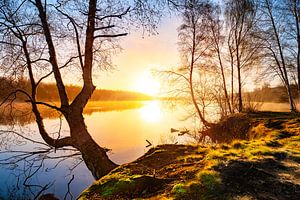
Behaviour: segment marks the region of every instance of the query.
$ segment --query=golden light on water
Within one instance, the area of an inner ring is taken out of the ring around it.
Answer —
[[[134,90],[140,92],[150,95],[154,96],[158,94],[160,90],[161,85],[160,85],[159,81],[158,81],[153,77],[149,71],[146,71],[140,75],[135,83],[134,88]]]
[[[151,102],[147,102],[144,107],[140,109],[140,113],[141,117],[144,121],[149,122],[151,123],[160,121],[162,118],[162,114],[161,110],[160,103],[159,101],[149,101]]]

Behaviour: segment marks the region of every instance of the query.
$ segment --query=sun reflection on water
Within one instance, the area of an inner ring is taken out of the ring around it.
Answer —
[[[143,107],[139,110],[140,112],[141,117],[144,121],[149,122],[151,123],[160,121],[162,118],[162,114],[161,110],[160,103],[159,101],[149,101],[151,102],[146,102],[144,107]]]

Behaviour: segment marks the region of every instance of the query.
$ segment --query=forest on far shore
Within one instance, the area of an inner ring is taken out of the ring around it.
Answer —
[[[252,92],[247,92],[243,94],[248,101],[265,102],[285,103],[287,103],[289,102],[288,96],[286,94],[286,88],[283,86],[270,87],[269,85],[265,85],[261,88],[257,88]],[[293,99],[298,99],[297,85],[291,85],[291,88]]]
[[[280,86],[272,87],[268,85],[265,85],[261,88],[257,88],[250,92],[244,92],[243,95],[248,101],[263,102],[288,103],[289,101],[286,95],[286,89],[284,86]],[[156,97],[154,97],[138,92],[119,90],[96,89],[91,98],[92,101],[108,101],[145,100],[150,100]],[[4,99],[10,94],[18,88],[30,93],[31,89],[29,80],[23,79],[18,80],[14,80],[8,79],[4,77],[0,77],[0,99]],[[59,101],[59,97],[56,85],[53,83],[41,83],[38,88],[37,92],[37,96],[38,100],[43,101]],[[81,89],[79,86],[73,85],[67,85],[66,90],[71,99],[74,99]],[[292,94],[294,99],[298,98],[297,85],[291,85]],[[24,101],[26,98],[20,93],[18,93],[16,99],[18,101]],[[159,99],[170,99],[163,94],[160,95],[164,96]]]
[[[128,91],[118,90],[96,89],[91,98],[92,101],[115,101],[138,100],[150,100],[154,98],[143,93]],[[31,86],[29,80],[24,79],[16,80],[8,79],[4,77],[0,77],[0,99],[3,100],[7,97],[13,92],[17,89],[21,89],[29,93],[31,92]],[[59,101],[59,96],[56,85],[53,83],[40,83],[37,92],[37,99],[40,101]],[[81,90],[81,87],[73,85],[66,85],[66,92],[72,101]],[[20,93],[18,93],[15,100],[22,101],[26,99],[24,95]],[[9,98],[15,98],[14,95]]]

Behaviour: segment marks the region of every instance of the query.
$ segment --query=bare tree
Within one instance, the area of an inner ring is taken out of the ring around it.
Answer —
[[[225,104],[227,104],[229,112],[233,114],[232,104],[231,106],[230,99],[228,93],[226,81],[225,69],[224,58],[224,49],[222,48],[225,41],[224,29],[223,24],[220,18],[221,16],[221,10],[219,6],[214,6],[214,10],[215,10],[214,14],[210,15],[208,19],[209,28],[212,39],[213,47],[215,53],[218,61],[218,64],[220,71],[223,87],[222,86],[223,90],[225,99]],[[232,71],[233,73],[233,68]]]
[[[262,13],[262,19],[260,25],[260,38],[263,41],[265,50],[267,51],[265,62],[269,67],[274,72],[279,76],[283,84],[286,88],[288,99],[289,99],[290,109],[292,112],[296,112],[296,107],[293,98],[291,89],[290,82],[291,71],[289,70],[291,65],[290,59],[289,59],[291,55],[290,50],[290,43],[289,38],[286,33],[285,28],[287,24],[286,18],[288,17],[286,12],[282,12],[282,6],[281,2],[270,0],[264,0],[260,2],[260,9]]]
[[[205,63],[204,58],[211,54],[212,42],[209,36],[208,17],[212,12],[212,7],[210,3],[206,1],[196,0],[186,0],[185,3],[184,10],[182,14],[183,24],[178,28],[180,42],[179,43],[181,53],[183,62],[183,66],[178,70],[183,74],[185,74],[181,76],[187,81],[191,99],[197,114],[204,126],[209,127],[210,123],[205,119],[204,114],[199,106],[195,89],[197,87],[195,79],[196,79],[198,74],[198,79],[201,80],[202,73],[197,73],[204,69]]]
[[[30,79],[31,87],[31,92],[29,93],[21,89],[12,92],[4,101],[11,99],[11,97],[21,93],[26,97],[26,101],[31,104],[40,135],[47,144],[55,149],[67,147],[72,147],[79,150],[86,165],[96,179],[102,177],[117,166],[106,156],[107,149],[99,146],[90,135],[84,122],[83,111],[95,88],[93,81],[93,67],[98,63],[104,67],[106,56],[102,57],[104,49],[113,49],[114,39],[127,35],[126,22],[142,22],[142,26],[148,30],[155,28],[154,18],[147,14],[157,14],[156,10],[157,6],[154,2],[134,1],[130,4],[126,1],[113,0],[104,2],[95,0],[83,1],[50,1],[32,0],[12,1],[6,0],[1,2],[0,9],[0,35],[2,70],[9,74],[16,74],[17,71],[20,76],[26,76]],[[38,106],[46,106],[60,113],[65,118],[70,130],[69,136],[54,138],[50,136],[45,127],[43,118]],[[65,87],[62,72],[63,68],[74,67],[82,73],[82,88],[79,94],[73,99],[69,99]],[[51,76],[56,84],[60,99],[60,105],[56,105],[38,101],[36,97],[37,89],[40,83]]]
[[[257,60],[257,56],[259,48],[255,43],[252,36],[252,32],[255,25],[256,15],[256,6],[254,1],[250,0],[227,0],[226,3],[225,12],[227,24],[229,30],[228,41],[229,48],[229,52],[231,56],[232,76],[232,86],[233,84],[233,66],[235,66],[237,71],[238,93],[238,111],[241,112],[243,111],[242,84],[242,70],[249,66],[254,65],[255,60]],[[233,86],[232,88],[232,99],[233,97]]]
[[[286,6],[283,7],[286,8],[282,11],[287,13],[285,20],[289,20],[287,22],[288,28],[287,27],[288,35],[291,35],[291,37],[288,36],[292,44],[292,52],[294,52],[295,56],[295,61],[296,61],[295,65],[296,71],[296,81],[298,93],[299,103],[300,101],[300,4],[299,0],[290,0],[286,2]],[[291,15],[291,20],[290,18]]]

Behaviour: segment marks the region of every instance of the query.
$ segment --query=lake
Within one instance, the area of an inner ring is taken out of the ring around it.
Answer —
[[[160,101],[126,102],[94,102],[90,103],[86,110],[84,115],[87,126],[90,133],[96,142],[101,146],[111,149],[109,156],[115,163],[121,164],[133,161],[142,155],[152,147],[159,144],[172,143],[185,143],[191,141],[191,139],[177,136],[169,132],[171,128],[187,128],[196,125],[190,120],[183,120],[185,110],[179,107],[171,108]],[[19,162],[17,166],[11,162],[7,163],[5,159],[10,156],[33,150],[38,151],[45,148],[45,146],[26,142],[22,138],[13,136],[11,133],[2,133],[0,143],[1,151],[0,158],[2,165],[0,165],[0,198],[8,199],[9,198],[14,199],[23,196],[32,196],[42,189],[41,187],[33,187],[31,188],[27,185],[41,185],[42,187],[48,184],[52,184],[50,188],[44,193],[53,193],[62,200],[68,189],[68,183],[74,174],[74,178],[70,185],[71,194],[75,197],[94,181],[93,177],[83,163],[79,164],[70,174],[69,168],[73,168],[78,163],[72,158],[63,161],[56,166],[57,161],[50,159],[43,160],[42,166],[36,174],[29,179],[25,178],[29,176],[39,167],[41,161],[36,161],[37,165],[24,172],[25,162]],[[34,118],[29,112],[23,111],[25,106],[16,109],[15,114],[12,118],[13,122],[9,121],[7,116],[2,120],[2,124],[0,130],[9,130],[14,131],[38,141],[42,142],[37,130]],[[45,119],[45,123],[46,129],[54,134],[59,129],[61,123],[61,134],[68,134],[68,129],[64,121],[60,121],[57,115],[51,111],[41,111]],[[65,154],[57,152],[50,155],[53,157]],[[148,144],[147,140],[153,145],[146,147]],[[7,150],[12,150],[17,152],[4,152]],[[66,199],[72,199],[69,194]],[[21,190],[25,187],[26,191]],[[27,159],[28,163],[31,158]],[[13,127],[9,126],[13,123]]]
[[[16,113],[10,121],[8,115],[0,117],[0,130],[10,130],[11,132],[1,132],[0,147],[0,172],[1,176],[0,183],[0,199],[17,199],[23,197],[27,197],[34,198],[41,190],[44,193],[52,193],[60,199],[74,199],[87,187],[94,181],[93,177],[86,167],[84,163],[80,162],[80,156],[68,157],[64,157],[59,160],[53,158],[63,155],[70,155],[74,153],[69,150],[62,151],[50,150],[53,152],[48,154],[25,156],[28,151],[42,151],[49,149],[46,145],[29,142],[25,142],[22,137],[28,137],[38,142],[42,142],[37,130],[33,116],[22,106],[16,109]],[[184,120],[188,115],[185,107],[178,105],[173,107],[161,101],[155,101],[133,102],[123,101],[125,102],[94,102],[90,103],[86,110],[84,115],[87,126],[90,133],[96,142],[101,146],[110,149],[109,156],[115,163],[122,164],[133,161],[142,155],[152,147],[159,144],[173,143],[190,143],[194,141],[188,137],[179,137],[174,133],[169,132],[171,128],[180,129],[196,127],[197,123],[192,118]],[[68,134],[68,129],[64,121],[60,120],[59,116],[51,111],[46,110],[42,112],[45,117],[45,121],[46,129],[55,137],[60,129],[60,135]],[[288,104],[267,103],[262,106],[260,110],[288,111]],[[14,157],[13,161],[6,158],[17,155],[21,155],[21,157]],[[15,161],[23,157],[23,161],[16,163]],[[20,134],[19,136],[15,136],[12,131]],[[153,145],[146,147],[148,144],[147,140]],[[211,112],[214,117],[215,113]]]

